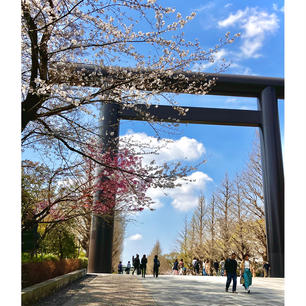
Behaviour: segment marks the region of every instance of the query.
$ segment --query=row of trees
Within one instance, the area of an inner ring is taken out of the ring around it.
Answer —
[[[242,259],[243,254],[247,253],[256,258],[263,260],[267,260],[267,248],[265,224],[265,218],[263,202],[263,193],[261,159],[260,148],[258,143],[256,143],[245,170],[233,179],[229,179],[228,175],[225,175],[224,180],[208,200],[202,194],[198,200],[198,204],[190,220],[185,219],[184,227],[179,235],[178,241],[178,251],[175,255],[184,259],[186,263],[190,264],[194,256],[201,259],[221,260],[221,258],[227,258],[231,251],[237,252],[238,259]]]

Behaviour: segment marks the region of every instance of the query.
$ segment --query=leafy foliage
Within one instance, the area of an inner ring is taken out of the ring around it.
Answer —
[[[56,226],[56,227],[49,231],[42,242],[40,246],[40,250],[44,253],[49,253],[56,254],[60,259],[67,258],[73,258],[77,257],[78,249],[75,239],[75,237],[69,228],[66,224],[61,223],[61,224]]]

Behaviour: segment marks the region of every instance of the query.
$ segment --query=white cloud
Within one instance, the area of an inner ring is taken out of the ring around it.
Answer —
[[[162,206],[162,199],[169,198],[172,206],[180,211],[187,211],[197,206],[199,194],[204,191],[207,182],[214,181],[208,175],[200,171],[196,171],[186,178],[193,181],[187,183],[185,180],[181,179],[176,182],[181,184],[181,186],[172,189],[168,189],[162,190],[158,188],[152,189],[154,188],[149,189],[147,194],[156,202],[158,203],[156,208]]]
[[[256,58],[262,55],[258,52],[262,47],[267,35],[274,33],[279,27],[279,21],[275,13],[270,14],[264,10],[260,10],[260,11],[256,8],[250,8],[248,7],[244,10],[239,10],[234,14],[230,14],[227,18],[223,20],[218,22],[219,27],[223,28],[232,26],[237,25],[242,31],[241,40],[242,38],[241,54],[243,57],[250,58]]]
[[[184,136],[184,137],[181,138],[175,141],[171,142],[166,146],[161,149],[159,154],[160,158],[160,159],[168,161],[175,160],[181,160],[185,159],[190,161],[191,160],[196,160],[200,158],[205,152],[205,149],[202,143],[199,143],[196,139],[190,138]]]
[[[263,44],[262,39],[258,38],[253,38],[255,39],[246,39],[241,47],[242,54],[246,57],[249,58],[257,58],[261,56],[262,55],[256,52],[261,48]]]
[[[202,158],[206,151],[204,145],[193,138],[185,137],[176,140],[166,139],[158,139],[155,137],[149,136],[145,133],[135,133],[132,131],[128,131],[130,132],[120,138],[121,143],[128,143],[140,147],[144,153],[143,158],[144,164],[149,164],[152,160],[161,165],[166,162],[190,161],[194,161]],[[146,194],[156,203],[150,207],[157,209],[162,206],[165,199],[170,199],[172,205],[177,209],[181,211],[186,211],[196,206],[199,193],[205,188],[205,184],[212,180],[208,175],[199,171],[191,174],[190,176],[186,177],[187,181],[180,178],[176,183],[181,184],[181,186],[171,189],[149,188]],[[153,150],[157,154],[151,154]],[[189,180],[193,180],[190,183]]]
[[[184,136],[177,140],[173,140],[164,138],[160,139],[148,135],[144,133],[131,133],[122,136],[120,139],[122,142],[129,143],[132,145],[139,146],[144,153],[143,158],[143,163],[148,164],[154,159],[156,163],[161,164],[166,162],[177,161],[191,161],[200,159],[204,155],[206,151],[204,145],[200,142],[193,138],[186,137]],[[151,153],[156,150],[155,154]]]
[[[244,17],[247,13],[247,11],[238,10],[236,13],[237,14],[230,14],[229,17],[224,20],[218,22],[219,27],[227,27],[232,26]]]
[[[245,33],[243,35],[247,38],[252,38],[260,36],[264,36],[267,32],[273,32],[279,27],[278,23],[278,19],[276,15],[274,13],[270,14],[264,11],[259,12],[256,10],[251,9],[251,15],[249,15],[247,20],[244,20],[242,27],[243,28],[245,29]]]
[[[142,239],[142,235],[137,233],[138,234],[135,234],[127,238],[129,240],[134,240],[132,241],[141,240]]]

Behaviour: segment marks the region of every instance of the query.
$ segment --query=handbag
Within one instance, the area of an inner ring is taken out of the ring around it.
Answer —
[[[242,284],[242,286],[245,282],[243,275],[241,275],[240,278],[240,284]]]

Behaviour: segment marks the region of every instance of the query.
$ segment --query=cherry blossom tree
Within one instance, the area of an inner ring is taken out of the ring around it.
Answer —
[[[173,8],[163,7],[153,0],[108,0],[104,1],[86,0],[21,0],[22,16],[22,140],[24,149],[30,147],[39,150],[51,150],[67,160],[71,151],[86,156],[86,147],[89,139],[97,134],[97,107],[102,103],[117,103],[126,107],[133,107],[137,103],[150,104],[152,100],[164,99],[180,111],[173,95],[163,93],[160,88],[164,86],[162,75],[172,76],[175,71],[185,71],[207,61],[213,61],[213,56],[224,44],[231,43],[234,38],[228,33],[211,49],[203,50],[198,41],[185,41],[183,27],[196,16],[194,12],[185,17]],[[91,67],[107,68],[112,70],[111,77],[98,76],[98,83],[86,82],[72,86],[68,80],[86,78],[95,79],[95,69],[89,76],[83,71],[75,71],[77,63],[84,63]],[[185,92],[206,94],[212,84],[208,82],[200,86],[190,85]],[[178,86],[185,77],[183,74],[177,73],[172,87]],[[149,83],[153,87],[151,91],[143,90]],[[132,67],[137,74],[127,71],[126,67]],[[114,65],[123,67],[123,69],[114,68]],[[149,122],[153,118],[146,117]]]
[[[228,33],[209,50],[203,50],[198,41],[187,41],[184,36],[184,26],[195,17],[195,13],[183,16],[173,8],[163,7],[154,0],[21,0],[22,19],[22,145],[24,149],[36,150],[51,158],[55,165],[59,160],[62,166],[48,176],[46,192],[27,215],[27,219],[51,224],[93,212],[105,214],[110,210],[124,211],[139,210],[150,206],[150,199],[145,196],[145,192],[148,187],[172,188],[177,186],[177,179],[187,176],[195,167],[187,167],[178,163],[159,165],[153,162],[144,168],[140,166],[142,148],[133,143],[133,152],[123,152],[114,157],[97,153],[101,149],[96,146],[90,151],[89,146],[98,136],[98,109],[101,103],[114,103],[124,107],[131,107],[137,111],[135,104],[148,105],[166,101],[179,112],[184,112],[177,102],[173,93],[163,93],[168,86],[174,94],[186,77],[185,72],[208,61],[213,61],[214,54],[224,45],[233,42],[235,36]],[[209,81],[199,84],[191,83],[184,89],[185,93],[206,94],[214,82]],[[93,201],[92,189],[103,190],[103,197],[109,200],[101,202]],[[91,173],[85,180],[80,169],[84,162],[91,163]],[[101,168],[101,174],[105,179],[98,179],[92,175],[97,165]],[[142,111],[149,125],[158,133],[152,118]],[[80,70],[80,64],[86,64],[86,71]],[[173,77],[172,83],[168,84],[167,77]],[[72,167],[77,175],[70,174]],[[103,71],[107,71],[108,76],[103,76]],[[60,187],[54,181],[61,181]],[[151,148],[156,152],[160,148]]]
[[[78,220],[80,227],[85,230],[78,233],[85,244],[88,243],[90,222],[92,213],[101,215],[101,216],[114,213],[121,218],[128,212],[141,211],[146,207],[150,208],[152,202],[150,198],[146,196],[146,191],[151,185],[152,181],[141,179],[142,173],[145,169],[142,165],[141,158],[129,152],[127,148],[118,152],[116,156],[112,156],[108,153],[101,154],[97,159],[102,159],[108,166],[99,172],[95,171],[95,165],[91,159],[87,159],[81,164],[74,167],[51,169],[38,163],[34,163],[30,161],[23,161],[22,216],[22,228],[23,232],[28,232],[39,226],[40,237],[37,242],[36,249],[50,231],[60,224],[72,220]],[[98,200],[94,200],[97,193],[101,194]],[[118,242],[118,252],[120,252],[120,243]],[[89,155],[95,154],[92,149]]]
[[[32,225],[29,223],[54,223],[71,219],[81,215],[87,215],[92,213],[104,215],[114,211],[120,212],[141,211],[146,207],[150,208],[152,202],[150,198],[146,196],[146,190],[151,186],[152,180],[142,179],[142,172],[146,172],[146,168],[142,166],[141,157],[136,156],[128,151],[128,148],[118,152],[115,157],[110,157],[109,153],[100,154],[96,159],[102,159],[104,163],[109,165],[100,172],[95,171],[95,166],[90,159],[85,160],[83,164],[67,168],[59,168],[53,170],[39,164],[28,161],[23,161],[23,191],[24,205],[22,205],[23,213],[24,229]],[[94,194],[100,191],[102,195],[101,199],[94,201]],[[38,172],[41,177],[36,181]],[[32,194],[32,199],[29,198],[29,194]],[[34,195],[33,187],[35,190],[35,197]],[[90,155],[95,154],[92,151]]]

